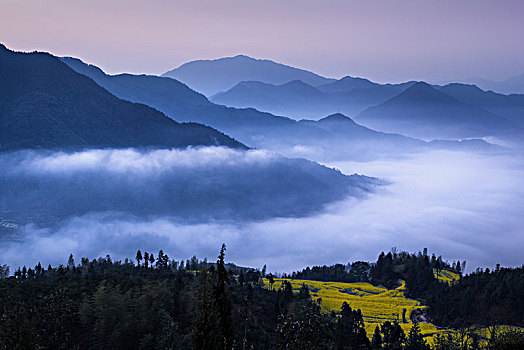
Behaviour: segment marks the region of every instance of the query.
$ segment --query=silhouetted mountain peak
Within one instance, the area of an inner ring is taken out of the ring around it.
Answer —
[[[453,98],[444,93],[439,91],[429,84],[425,82],[415,82],[401,93],[389,101],[393,102],[404,103],[427,104],[458,104],[459,102]]]
[[[350,92],[355,89],[360,89],[374,87],[380,85],[363,78],[349,76],[345,76],[339,80],[325,84],[319,87],[320,90],[325,92],[332,93],[346,92]]]
[[[291,81],[281,85],[293,86],[304,87],[302,86],[310,87],[312,87],[311,86],[305,83],[300,80],[293,80]]]
[[[321,123],[330,122],[349,122],[353,124],[356,124],[352,119],[348,117],[341,113],[337,113],[330,115],[319,120],[317,121]]]
[[[244,54],[238,54],[238,55],[230,57],[225,58],[227,59],[227,58],[231,59],[248,60],[258,60],[254,58]]]
[[[376,84],[367,79],[358,77],[346,76],[338,80],[341,82],[356,84],[361,85],[374,85]]]
[[[293,80],[300,80],[312,86],[318,86],[330,82],[331,80],[306,70],[293,67],[266,59],[258,59],[243,55],[222,58],[211,60],[200,60],[188,62],[178,67],[163,74],[162,76],[174,78],[184,83],[207,96],[211,96],[217,93],[229,90],[242,81],[258,81],[276,85],[280,85]]]
[[[442,88],[449,89],[460,89],[466,91],[470,90],[469,91],[473,90],[477,91],[482,92],[483,90],[477,86],[473,84],[457,83],[451,83],[442,87]]]
[[[284,84],[280,85],[280,87],[287,88],[291,88],[293,91],[311,94],[311,93],[316,94],[321,94],[321,92],[316,88],[300,80],[293,80]]]
[[[413,84],[407,89],[411,89],[413,91],[429,91],[434,90],[432,86],[429,84],[423,81],[415,81],[417,82],[413,82]]]

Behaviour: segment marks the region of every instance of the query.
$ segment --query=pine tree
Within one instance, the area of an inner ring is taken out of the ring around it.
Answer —
[[[226,245],[223,243],[217,262],[217,271],[216,269],[217,278],[214,292],[214,296],[218,312],[221,322],[222,333],[226,346],[229,347],[232,343],[234,334],[232,320],[232,304],[229,290],[226,288],[229,283],[229,275],[226,268],[224,259],[225,257]]]
[[[377,325],[375,329],[374,334],[372,338],[372,342],[371,343],[372,349],[377,350],[382,348],[382,337],[381,335],[379,326]]]
[[[193,325],[191,331],[191,336],[193,349],[198,350],[213,350],[222,348],[223,343],[223,339],[221,327],[221,322],[220,318],[213,295],[211,285],[209,278],[209,273],[205,266],[200,273],[200,289],[199,296],[196,307],[196,312],[193,319]]]
[[[164,250],[160,250],[158,254],[157,260],[156,263],[156,267],[160,269],[166,269],[168,266],[169,261],[169,257],[162,251]]]
[[[74,270],[75,266],[75,262],[74,259],[73,254],[70,254],[67,265],[68,270]]]
[[[345,301],[342,305],[340,313],[341,317],[337,319],[335,330],[335,334],[337,349],[350,349],[359,348],[365,346],[369,346],[369,341],[366,335],[363,318],[360,310],[353,310]]]
[[[425,350],[429,349],[421,333],[420,327],[415,319],[414,321],[413,319],[413,323],[407,338],[405,350]]]
[[[149,255],[149,259],[151,268],[155,267],[154,266],[155,259],[153,253],[152,253]]]
[[[138,250],[136,254],[137,266],[140,267],[141,260],[143,259],[142,254],[140,250]]]

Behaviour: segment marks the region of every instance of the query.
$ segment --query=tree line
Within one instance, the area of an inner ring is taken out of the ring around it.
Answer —
[[[375,329],[373,336],[366,334],[362,313],[344,302],[338,312],[329,314],[321,313],[321,300],[313,300],[306,284],[296,293],[290,283],[284,280],[279,287],[266,288],[262,280],[267,271],[239,267],[225,262],[226,245],[223,245],[215,263],[193,258],[183,261],[171,260],[163,250],[155,254],[138,250],[134,260],[113,261],[110,256],[91,260],[83,257],[78,265],[71,254],[65,265],[43,268],[39,263],[33,268],[18,268],[11,277],[0,279],[0,349],[245,349],[410,349],[429,349],[416,322],[406,335],[398,323],[385,322]],[[441,350],[452,349],[476,349],[474,332],[465,332],[462,337],[456,334],[438,338],[433,348]],[[502,344],[522,344],[522,333],[494,335],[490,348],[497,349],[495,340]],[[387,273],[381,275],[373,270],[382,264],[370,264],[369,278],[380,276],[388,280]],[[479,277],[494,274],[478,271]],[[385,253],[379,260],[385,259],[387,267],[389,259]],[[392,253],[393,265],[400,260]]]

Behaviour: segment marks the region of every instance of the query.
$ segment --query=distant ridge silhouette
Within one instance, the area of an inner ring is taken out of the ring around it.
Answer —
[[[506,132],[517,127],[516,124],[502,117],[478,107],[460,101],[438,90],[424,82],[417,82],[398,95],[379,105],[372,107],[355,117],[356,120],[372,128],[409,135],[414,137],[431,138],[456,138],[488,136]]]
[[[295,80],[300,80],[310,85],[315,86],[327,83],[332,80],[306,70],[293,67],[265,59],[257,59],[244,55],[238,55],[233,57],[229,57],[212,60],[203,60],[191,61],[165,73],[161,76],[174,78],[186,84],[193,89],[207,96],[210,96],[220,92],[228,90],[242,81],[258,81],[273,84],[283,84]]]
[[[222,106],[211,103],[203,96],[171,78],[124,74],[112,76],[98,73],[102,71],[75,59],[65,58],[64,61],[77,71],[88,75],[100,85],[121,98],[135,102],[145,103],[165,113],[172,118],[179,121],[196,121],[216,128],[232,136],[251,147],[264,148],[291,156],[297,156],[297,153],[285,153],[297,147],[312,147],[318,150],[327,158],[336,158],[342,154],[360,159],[372,158],[392,154],[412,153],[429,148],[460,148],[464,146],[453,141],[432,146],[423,141],[398,135],[375,131],[358,124],[342,114],[333,113],[319,121],[311,120],[295,120],[258,111],[252,108],[241,109]],[[282,85],[283,89],[304,89],[312,94],[307,97],[320,93],[318,89],[299,81],[292,81]],[[245,82],[237,85],[272,87],[274,85],[258,82]],[[481,150],[489,149],[489,144],[485,143]]]

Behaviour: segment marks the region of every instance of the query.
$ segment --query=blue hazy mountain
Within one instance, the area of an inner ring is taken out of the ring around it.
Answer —
[[[485,91],[474,85],[455,83],[442,86],[439,90],[451,96],[460,101],[473,105],[481,107],[486,110],[506,118],[524,127],[524,95],[515,94],[509,95],[498,94],[492,91]]]
[[[69,58],[62,58],[62,61],[76,71],[89,77],[102,87],[106,89],[119,98],[133,102],[146,104],[166,114],[173,119],[182,122],[197,121],[217,128],[226,132],[244,129],[249,136],[249,130],[281,128],[286,129],[296,127],[296,122],[291,119],[260,112],[252,108],[246,109],[229,108],[212,103],[203,95],[174,79],[165,77],[126,74],[114,75],[107,75],[96,66],[88,65],[77,59]]]
[[[252,107],[262,111],[280,115],[284,115],[297,119],[309,118],[318,119],[333,113],[342,113],[348,115],[355,115],[372,106],[382,103],[398,94],[408,87],[410,83],[394,85],[390,84],[382,85],[360,78],[348,77],[315,87],[298,80],[279,85],[254,81],[242,82],[227,91],[216,94],[210,97],[211,101],[228,106],[243,108]]]
[[[219,93],[209,97],[213,102],[231,107],[244,108],[252,107],[258,110],[278,115],[284,115],[295,119],[310,118],[314,118],[336,112],[330,104],[326,94],[314,87],[299,80],[295,80],[280,85],[276,85],[255,81],[250,81],[240,82],[228,91]]]
[[[261,82],[280,85],[295,80],[299,80],[313,86],[317,86],[327,83],[332,80],[311,72],[282,64],[269,60],[257,59],[242,55],[237,56],[222,58],[214,60],[199,60],[186,63],[175,69],[169,71],[161,76],[170,77],[180,81],[186,84],[193,89],[207,96],[213,95],[219,92],[228,90],[243,81],[259,81]]]
[[[340,113],[337,113],[321,119],[317,121],[313,120],[301,120],[299,123],[315,126],[330,132],[343,149],[347,149],[349,154],[358,159],[357,154],[364,155],[368,155],[373,153],[378,154],[390,155],[394,153],[399,154],[411,153],[423,150],[436,149],[482,152],[486,153],[499,152],[502,148],[479,139],[464,140],[460,141],[452,140],[433,140],[429,142],[414,138],[392,133],[379,132],[368,128],[357,123],[350,118]]]
[[[5,151],[28,148],[64,148],[137,147],[184,147],[190,145],[220,145],[245,148],[245,146],[212,128],[196,124],[180,124],[154,109],[148,106],[121,100],[102,88],[89,78],[74,71],[55,57],[46,53],[22,53],[11,51],[0,44],[0,150]]]
[[[458,100],[424,82],[417,82],[409,87],[400,94],[381,104],[370,108],[355,117],[357,121],[371,128],[422,138],[458,138],[479,137],[502,134],[516,128],[517,124],[484,109]]]
[[[285,155],[309,157],[313,159],[333,159],[351,157],[360,160],[420,151],[433,147],[423,141],[392,134],[377,132],[359,125],[347,117],[338,114],[321,122],[310,120],[297,121],[292,119],[259,111],[253,108],[232,108],[212,103],[203,96],[171,78],[124,74],[120,75],[107,75],[96,67],[88,65],[77,59],[65,58],[64,61],[77,71],[87,75],[115,95],[126,100],[147,104],[163,112],[170,117],[178,121],[192,121],[212,126],[251,147],[262,148],[281,153]],[[311,98],[317,93],[315,88],[299,81],[293,81],[287,84],[291,88],[302,87],[302,92]],[[336,118],[340,125],[330,127]],[[448,148],[448,145],[442,144],[442,148]],[[314,155],[307,152],[314,149]],[[461,147],[453,143],[453,147]],[[305,151],[300,153],[296,149]],[[162,91],[166,88],[170,91]]]
[[[474,84],[485,90],[491,90],[498,93],[507,94],[524,94],[524,73],[501,81],[495,81],[486,79],[476,78],[468,79],[464,82]]]
[[[174,79],[168,79],[152,75],[139,75],[123,74],[108,76],[101,69],[93,65],[86,64],[79,59],[70,57],[62,57],[61,60],[74,70],[84,75],[88,76],[116,96],[133,102],[141,100],[150,106],[155,105],[155,106],[162,105],[161,111],[176,107],[169,104],[178,104],[180,100],[184,100],[184,105],[189,106],[205,106],[211,104],[206,97],[201,94],[197,93],[186,85]]]
[[[136,218],[170,217],[193,222],[212,220],[262,220],[274,217],[300,217],[319,212],[328,204],[348,196],[361,197],[383,182],[362,176],[346,176],[340,172],[303,159],[291,159],[266,152],[249,151],[244,145],[209,127],[198,124],[180,124],[150,106],[120,99],[85,75],[77,72],[49,53],[20,53],[11,51],[2,46],[0,52],[0,144],[2,152],[0,156],[0,212],[7,215],[6,219],[21,225],[33,223],[41,227],[49,227],[74,217],[108,213]],[[87,66],[84,72],[109,80],[114,88],[137,97],[150,89],[146,99],[154,99],[152,91],[168,90],[158,98],[162,100],[178,96],[189,109],[213,104],[184,85],[169,78],[130,76],[108,77],[95,67]],[[214,145],[231,147],[184,148],[188,146]]]

